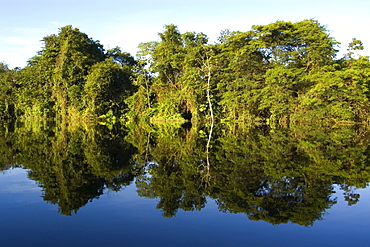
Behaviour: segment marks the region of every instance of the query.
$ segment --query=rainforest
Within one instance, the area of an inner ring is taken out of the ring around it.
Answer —
[[[2,62],[0,69],[0,86],[1,118],[22,120],[39,119],[52,119],[63,122],[92,120],[129,122],[134,121],[190,121],[194,123],[210,121],[246,124],[265,123],[277,123],[290,124],[307,122],[348,123],[367,123],[369,116],[369,82],[370,64],[368,56],[357,56],[356,51],[364,49],[361,40],[354,39],[348,46],[348,53],[341,58],[337,56],[338,41],[331,37],[326,29],[315,20],[304,20],[296,23],[280,21],[266,25],[256,25],[246,32],[222,30],[216,43],[209,45],[207,36],[203,33],[188,32],[181,34],[175,25],[166,25],[163,32],[159,33],[159,41],[148,42],[139,44],[139,51],[136,58],[117,47],[106,51],[101,44],[71,26],[62,27],[57,35],[50,35],[43,38],[43,49],[29,59],[27,67],[10,69]]]
[[[216,42],[210,43],[206,34],[193,32],[181,33],[175,24],[165,25],[156,41],[140,43],[135,57],[119,47],[108,49],[75,27],[67,26],[60,28],[58,33],[42,38],[43,48],[22,68],[11,68],[4,62],[0,63],[0,195],[0,226],[5,237],[17,232],[19,238],[1,237],[0,245],[24,245],[67,246],[71,240],[80,245],[121,244],[123,232],[128,245],[145,246],[150,243],[182,246],[211,244],[218,246],[242,245],[248,243],[296,247],[297,242],[287,240],[293,236],[306,238],[302,246],[341,244],[366,243],[369,214],[368,206],[370,171],[370,61],[368,56],[359,55],[364,48],[360,40],[353,38],[344,55],[339,54],[340,45],[318,21],[310,19],[293,23],[280,21],[266,25],[254,25],[248,32],[222,30]],[[19,174],[24,175],[24,180],[13,180]],[[21,188],[28,192],[14,193]],[[66,234],[61,239],[60,230]],[[261,231],[265,242],[261,242]]]

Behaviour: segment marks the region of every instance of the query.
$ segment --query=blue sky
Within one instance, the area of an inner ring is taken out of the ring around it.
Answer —
[[[279,20],[296,22],[306,19],[316,19],[329,30],[331,36],[341,43],[341,52],[345,52],[349,42],[354,38],[362,40],[365,47],[362,55],[370,55],[370,33],[368,27],[370,23],[370,0],[312,0],[308,1],[296,0],[188,0],[184,1],[168,0],[55,0],[0,0],[0,61],[5,62],[11,67],[24,67],[28,59],[35,55],[41,48],[42,44],[40,40],[44,37],[51,34],[57,34],[59,28],[68,25],[79,28],[83,32],[95,40],[100,40],[106,49],[118,46],[135,56],[139,42],[158,40],[157,33],[163,31],[163,26],[172,23],[178,26],[180,32],[192,31],[206,33],[210,39],[211,43],[215,41],[221,30],[228,29],[232,31],[249,31],[252,25],[265,25]]]

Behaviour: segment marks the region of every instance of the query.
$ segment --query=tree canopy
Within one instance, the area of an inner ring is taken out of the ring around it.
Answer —
[[[337,49],[339,44],[318,21],[310,19],[297,22],[278,21],[267,25],[255,25],[247,32],[225,30],[221,32],[218,42],[209,45],[207,34],[191,32],[181,33],[175,24],[165,25],[163,32],[158,33],[159,40],[140,44],[137,59],[117,47],[106,51],[102,45],[77,29],[70,26],[62,27],[57,35],[50,35],[43,38],[43,49],[35,56],[29,60],[26,68],[10,70],[3,62],[0,67],[1,99],[1,115],[6,119],[51,118],[63,121],[70,119],[93,119],[101,117],[106,121],[114,119],[125,121],[173,120],[180,121],[189,120],[193,122],[208,121],[211,117],[218,121],[249,123],[263,122],[272,123],[291,123],[311,121],[344,122],[367,122],[369,115],[369,82],[370,66],[369,57],[359,56],[355,53],[363,48],[362,42],[354,38],[348,47],[348,53],[338,59]]]

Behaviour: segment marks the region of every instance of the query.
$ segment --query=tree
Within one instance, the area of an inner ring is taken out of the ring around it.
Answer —
[[[55,99],[56,105],[56,112],[63,118],[74,111],[79,110],[80,92],[81,92],[85,82],[85,78],[88,74],[91,67],[93,65],[104,60],[105,58],[102,45],[88,37],[86,34],[82,33],[77,29],[71,26],[67,26],[60,29],[58,36],[60,49],[56,58],[56,62],[53,77],[53,96]]]
[[[81,117],[88,106],[90,115],[98,116],[106,113],[110,108],[116,116],[121,115],[124,107],[124,98],[131,94],[132,88],[130,80],[133,75],[133,68],[136,64],[134,58],[127,53],[121,51],[119,47],[109,50],[105,53],[102,45],[77,29],[71,26],[61,27],[59,35],[50,35],[43,39],[44,47],[38,54],[29,61],[28,66],[19,73],[17,84],[20,88],[17,93],[17,111],[19,115],[39,117],[54,117],[64,120],[71,116]],[[98,75],[101,71],[107,78]],[[89,86],[84,87],[88,79]],[[82,104],[90,100],[90,103]],[[93,67],[95,71],[91,71]]]
[[[49,64],[49,60],[44,59],[40,56],[35,56],[28,62],[28,66],[22,69],[17,73],[16,84],[17,84],[15,109],[16,111],[16,116],[21,119],[34,118],[51,118],[55,116],[54,106],[55,102],[52,97],[52,78],[53,64]]]
[[[345,58],[350,60],[355,56],[355,52],[361,50],[365,49],[364,48],[363,44],[361,40],[356,40],[358,39],[354,38],[353,37],[352,42],[349,43],[347,51],[349,52],[345,55]]]
[[[328,33],[324,26],[320,25],[316,20],[309,19],[294,23],[281,21],[270,24],[264,26],[260,25],[256,25],[252,27],[252,31],[257,39],[258,38],[261,45],[259,49],[263,52],[266,61],[272,64],[282,64],[291,67],[303,68],[307,71],[311,69],[319,68],[326,65],[332,64],[336,52],[335,45],[338,44]]]
[[[85,102],[87,114],[95,116],[100,116],[110,111],[116,116],[121,116],[125,107],[124,101],[131,93],[132,87],[130,79],[131,74],[131,70],[124,67],[110,59],[93,65],[89,74],[86,78],[86,83],[84,87],[82,95]]]
[[[200,83],[202,76],[201,68],[204,64],[200,61],[208,39],[205,34],[201,33],[188,32],[182,35],[180,33],[175,25],[166,25],[164,33],[159,33],[161,41],[141,44],[139,54],[142,67],[138,70],[139,74],[135,83],[139,86],[138,90],[132,99],[142,99],[150,110],[148,112],[153,118],[162,119],[179,119],[183,118],[190,119],[193,117],[198,118],[199,116],[201,105],[204,105],[205,86]],[[137,106],[131,111],[136,111],[136,109],[143,109],[143,104],[139,106],[136,101],[129,100]],[[143,69],[148,62],[150,66],[149,70]]]
[[[14,108],[15,100],[14,100],[16,85],[16,75],[17,69],[11,70],[8,68],[7,64],[3,63],[0,63],[0,115],[0,119],[11,119],[15,117],[15,113]]]

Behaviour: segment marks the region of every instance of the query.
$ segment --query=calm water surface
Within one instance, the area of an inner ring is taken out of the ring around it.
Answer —
[[[49,129],[19,128],[10,131],[5,128],[0,146],[2,154],[0,180],[0,246],[370,246],[370,191],[367,187],[368,179],[368,145],[366,139],[366,131],[351,127],[342,127],[328,131],[286,130],[246,130],[242,133],[216,131],[213,137],[212,152],[204,154],[204,145],[207,141],[207,128],[183,131],[175,128],[146,131],[135,127],[124,132],[112,129],[76,129],[62,130],[53,128]]]

